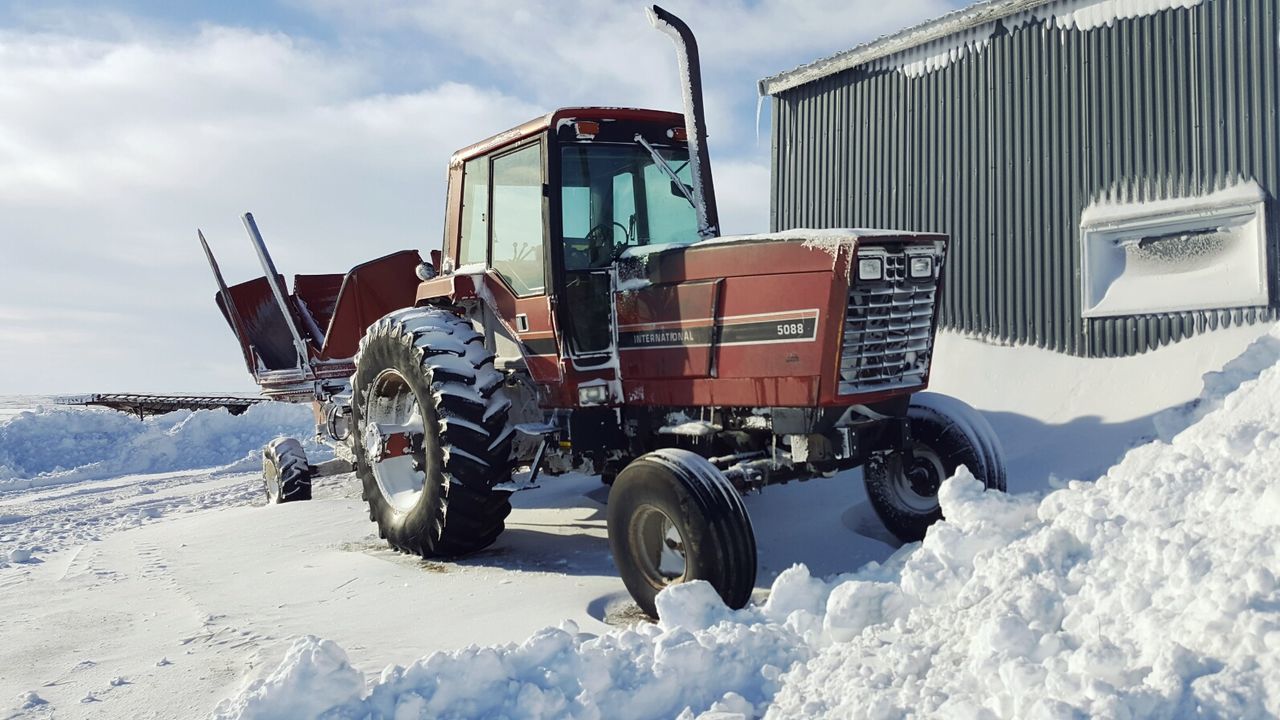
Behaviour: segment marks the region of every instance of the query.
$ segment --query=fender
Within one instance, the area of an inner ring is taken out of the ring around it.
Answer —
[[[416,305],[459,306],[467,302],[486,306],[489,315],[501,328],[489,328],[513,342],[532,379],[539,383],[561,383],[563,375],[551,298],[544,296],[517,298],[508,291],[500,278],[490,270],[483,273],[456,273],[437,277],[420,283],[416,296]],[[510,321],[519,316],[526,317],[525,327],[514,327]]]
[[[441,276],[419,283],[415,298],[415,305],[440,304],[456,304],[465,300],[481,298],[481,294],[477,291],[476,278],[483,275],[455,274]]]

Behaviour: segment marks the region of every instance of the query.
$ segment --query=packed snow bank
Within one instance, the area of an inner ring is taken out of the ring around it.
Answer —
[[[264,679],[255,681],[243,691],[233,704],[226,704],[219,712],[232,712],[242,718],[316,718],[329,709],[342,704],[354,694],[362,692],[364,684],[363,676],[349,664],[346,653],[332,641],[305,636],[293,642],[278,670]]]
[[[695,715],[797,717],[1269,717],[1280,715],[1280,491],[1275,477],[1280,464],[1280,327],[1219,374],[1207,378],[1204,396],[1192,408],[1165,418],[1166,439],[1135,449],[1096,483],[1077,482],[1044,497],[988,493],[964,470],[946,482],[940,495],[946,516],[919,545],[906,546],[889,560],[831,580],[815,579],[800,565],[779,575],[766,604],[729,612],[704,583],[677,586],[658,596],[662,622],[590,637],[568,625],[540,632],[522,644],[437,653],[405,668],[390,667],[362,693],[343,657],[314,639],[303,639],[268,680],[255,682],[219,708],[220,718],[274,717],[253,708],[286,707],[314,695],[330,701],[325,717],[691,717]],[[324,686],[335,675],[349,691],[340,699]]]
[[[930,391],[957,397],[980,409],[999,436],[1005,453],[1009,492],[1045,492],[1062,487],[1067,480],[1097,480],[1130,450],[1158,438],[1171,439],[1157,428],[1170,415],[1179,431],[1194,419],[1177,417],[1187,412],[1188,401],[1202,408],[1213,406],[1213,399],[1202,405],[1198,399],[1217,374],[1206,372],[1242,361],[1255,362],[1261,355],[1245,350],[1272,329],[1265,325],[1242,325],[1205,332],[1149,352],[1125,358],[1079,358],[1029,346],[995,345],[993,341],[940,332],[935,345],[938,359],[930,379]],[[1228,392],[1224,386],[1205,396],[1220,399]]]
[[[1029,498],[1001,498],[980,493],[973,482],[953,478],[942,497],[948,520],[930,533],[919,550],[903,557],[896,588],[912,608],[843,642],[831,642],[811,661],[787,674],[772,711],[780,716],[818,714],[896,717],[906,712],[969,717],[1183,717],[1268,717],[1280,714],[1280,590],[1280,491],[1274,470],[1280,466],[1280,369],[1275,363],[1280,330],[1273,330],[1223,373],[1208,376],[1204,397],[1180,417],[1196,423],[1177,432],[1173,414],[1165,422],[1171,437],[1134,450],[1096,483],[1074,483],[1037,504]]]
[[[1169,442],[1180,432],[1221,408],[1245,384],[1256,380],[1265,372],[1280,364],[1280,330],[1273,331],[1255,340],[1244,353],[1224,365],[1223,369],[1208,373],[1203,377],[1204,389],[1199,397],[1181,406],[1170,409],[1156,415],[1154,424],[1157,432],[1162,440]]]
[[[658,596],[658,608],[664,619],[659,625],[644,624],[598,637],[580,633],[571,621],[537,633],[523,643],[494,647],[470,647],[456,652],[437,653],[405,667],[386,668],[365,698],[356,690],[324,711],[325,718],[462,718],[485,717],[556,718],[672,718],[688,707],[705,709],[718,700],[751,708],[766,701],[777,689],[776,680],[789,665],[810,655],[803,639],[783,624],[764,622],[760,612],[734,613],[727,609],[709,585],[699,582],[677,587]],[[350,671],[343,654],[336,663],[333,647],[313,638],[301,638],[269,678],[252,682],[239,696],[220,705],[215,717],[263,720],[268,718],[319,717],[283,711],[328,687],[336,675],[346,687]]]
[[[309,407],[279,403],[266,403],[252,406],[243,415],[233,416],[224,410],[179,411],[142,420],[111,410],[72,408],[41,408],[0,419],[0,492],[132,474],[164,472],[232,465],[229,469],[247,470],[260,463],[260,447],[279,434],[308,438],[314,436],[314,421]],[[313,444],[307,450],[320,452],[320,447]]]

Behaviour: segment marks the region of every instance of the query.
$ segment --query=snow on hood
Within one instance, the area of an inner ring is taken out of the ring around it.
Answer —
[[[727,235],[700,240],[628,247],[620,257],[629,258],[640,258],[672,249],[681,248],[702,247],[747,242],[798,241],[810,248],[831,252],[841,245],[854,242],[861,238],[872,237],[889,237],[920,234],[915,232],[883,229],[839,228],[818,229],[810,228],[797,228],[778,232],[742,235]]]
[[[404,667],[389,667],[362,692],[342,651],[313,638],[301,638],[275,673],[219,707],[222,718],[274,718],[270,710],[321,696],[332,702],[325,717],[691,718],[707,711],[722,717],[907,717],[1022,718],[1035,717],[1273,717],[1280,714],[1280,459],[1280,325],[1221,373],[1208,375],[1202,399],[1162,419],[1162,439],[1133,450],[1096,483],[1075,482],[1044,497],[988,493],[963,469],[939,493],[947,519],[883,563],[823,581],[798,565],[779,575],[765,604],[730,612],[703,582],[676,586],[658,595],[661,623],[616,630],[598,637],[581,634],[569,623],[539,632],[523,643],[436,653]],[[348,693],[337,699],[329,689],[335,679]]]
[[[221,467],[246,470],[261,466],[261,448],[274,437],[286,435],[307,439],[315,434],[314,419],[309,407],[282,403],[264,403],[251,406],[243,415],[233,416],[224,410],[178,411],[141,420],[112,410],[76,408],[44,407],[0,419],[0,492],[126,475]],[[307,451],[323,454],[322,447],[312,442]]]

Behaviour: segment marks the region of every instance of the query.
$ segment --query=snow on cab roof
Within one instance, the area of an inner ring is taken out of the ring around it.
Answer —
[[[1203,0],[985,0],[934,19],[781,73],[761,79],[758,85],[760,96],[771,96],[852,68],[884,60],[912,77],[943,66],[969,50],[980,50],[991,36],[996,21],[1012,20],[1015,25],[1051,19],[1058,28],[1085,30],[1111,24],[1120,19],[1149,15],[1173,8],[1189,8],[1200,4]]]

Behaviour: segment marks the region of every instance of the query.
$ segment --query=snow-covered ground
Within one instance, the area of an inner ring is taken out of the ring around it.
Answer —
[[[281,406],[256,408],[238,419],[219,413],[177,413],[143,423],[101,411],[48,409],[20,414],[31,399],[0,401],[0,649],[0,717],[200,717],[214,710],[227,717],[663,717],[717,711],[720,717],[879,716],[1025,717],[1270,716],[1280,712],[1280,593],[1277,589],[1280,497],[1268,483],[1279,465],[1280,336],[1255,328],[1217,332],[1136,359],[1092,362],[948,336],[941,338],[933,389],[960,396],[985,411],[1009,453],[1011,496],[981,494],[961,476],[947,486],[947,515],[922,545],[897,550],[866,504],[858,473],[769,489],[746,500],[762,547],[758,603],[731,613],[697,583],[662,596],[663,623],[638,623],[610,560],[604,534],[605,488],[591,476],[550,477],[539,490],[517,494],[507,531],[493,548],[459,563],[424,562],[383,548],[349,475],[324,480],[311,503],[265,506],[252,451],[277,433],[309,434],[309,411]],[[1221,374],[1199,377],[1245,353]]]

